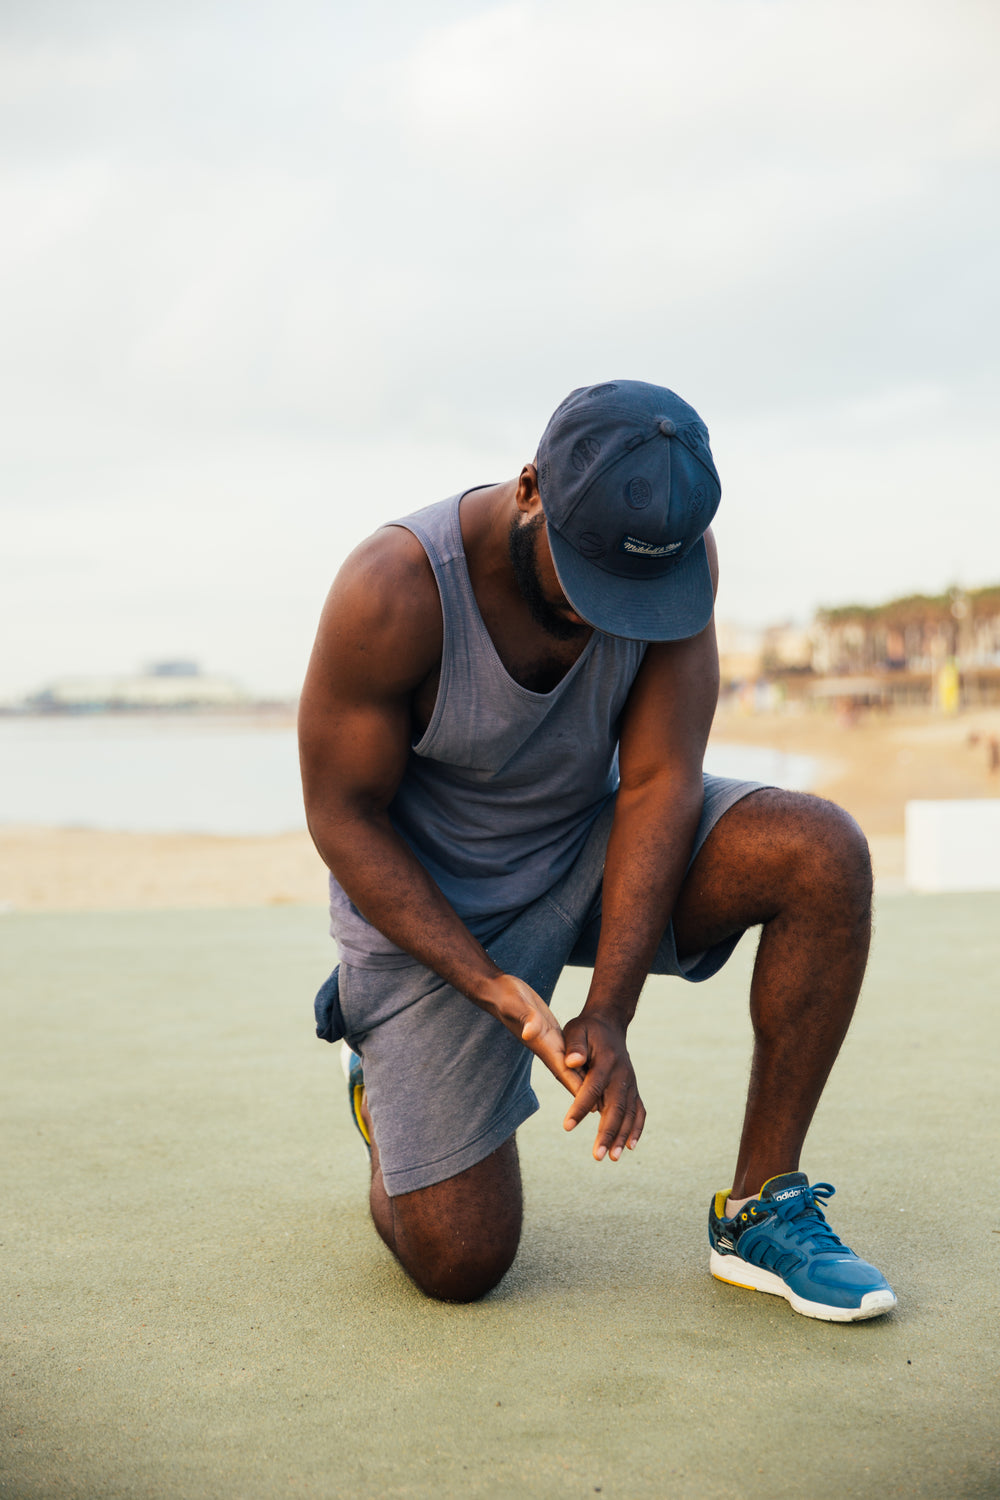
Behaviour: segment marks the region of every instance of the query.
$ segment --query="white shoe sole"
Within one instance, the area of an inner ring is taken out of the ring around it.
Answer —
[[[710,1253],[710,1272],[716,1279],[738,1287],[784,1297],[796,1312],[809,1317],[832,1322],[854,1322],[881,1316],[896,1306],[897,1298],[889,1287],[865,1293],[858,1308],[834,1307],[804,1299],[793,1292],[781,1278],[734,1255],[722,1256],[713,1248]]]

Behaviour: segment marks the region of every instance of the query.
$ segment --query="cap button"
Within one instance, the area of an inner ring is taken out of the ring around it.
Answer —
[[[677,428],[675,423],[669,419],[661,419],[658,425],[659,430],[664,436],[669,437],[676,435]]]

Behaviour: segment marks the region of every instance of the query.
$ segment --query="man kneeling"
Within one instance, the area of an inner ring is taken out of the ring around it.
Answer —
[[[732,1188],[714,1194],[709,1215],[710,1271],[722,1280],[784,1296],[799,1313],[840,1322],[879,1316],[897,1300],[883,1276],[840,1242],[822,1212],[833,1189],[798,1172],[801,1145],[854,1010],[867,958],[872,877],[865,838],[844,811],[817,798],[702,773],[719,684],[713,613],[718,561],[710,525],[721,496],[706,429],[695,411],[668,389],[624,380],[573,391],[551,418],[535,457],[514,480],[471,489],[382,527],[349,557],[328,595],[301,699],[300,742],[308,826],[330,873],[332,925],[342,961],[316,998],[318,1034],[346,1044],[352,1110],[372,1153],[371,1210],[378,1232],[416,1283],[435,1298],[472,1301],[495,1286],[515,1258],[523,1215],[515,1130],[537,1107],[529,1070],[536,1055],[571,1094],[566,1129],[598,1112],[594,1157],[616,1161],[639,1141],[646,1115],[627,1048],[627,1031],[648,973],[701,981],[720,969],[748,927],[762,926],[750,993],[755,1053]],[[594,969],[583,1012],[561,1030],[547,1003],[566,963]]]

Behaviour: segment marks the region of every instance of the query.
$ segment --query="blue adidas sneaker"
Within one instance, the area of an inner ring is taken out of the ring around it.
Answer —
[[[371,1138],[363,1117],[361,1108],[364,1094],[364,1080],[362,1060],[344,1041],[341,1048],[341,1063],[348,1085],[348,1100],[352,1121],[362,1137],[370,1157],[371,1153]]]
[[[797,1312],[818,1319],[837,1322],[859,1321],[885,1314],[896,1305],[897,1298],[882,1274],[844,1245],[827,1223],[822,1209],[836,1190],[828,1183],[809,1184],[805,1173],[793,1172],[770,1179],[757,1196],[730,1218],[724,1217],[728,1190],[715,1194],[709,1211],[710,1269],[713,1277],[731,1284],[784,1297]]]

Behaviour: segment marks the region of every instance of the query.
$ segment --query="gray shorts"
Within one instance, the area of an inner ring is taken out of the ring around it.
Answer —
[[[492,1153],[539,1107],[529,1079],[533,1055],[506,1028],[421,964],[373,970],[342,963],[316,996],[317,1035],[332,1042],[343,1037],[363,1059],[365,1083],[386,1190],[393,1197],[453,1177]],[[598,818],[575,864],[554,888],[522,911],[485,947],[500,970],[519,976],[548,1001],[566,964],[593,967],[600,931],[602,874],[613,812],[613,798]],[[728,959],[742,934],[680,962],[671,926],[663,936],[650,971],[698,982],[716,973]],[[705,801],[692,855],[692,861],[715,824],[736,802],[763,784],[705,776]]]

